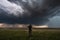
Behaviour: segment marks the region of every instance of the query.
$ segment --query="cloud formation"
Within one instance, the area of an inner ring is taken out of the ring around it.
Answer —
[[[36,24],[43,25],[47,23],[45,22],[48,22],[50,17],[51,17],[57,14],[56,12],[55,14],[56,10],[59,11],[56,9],[59,9],[60,7],[59,3],[60,5],[60,1],[58,0],[52,0],[54,1],[50,0],[37,0],[39,1],[35,0],[0,0],[0,22],[11,23],[17,23],[30,24]]]
[[[14,3],[12,3],[7,0],[0,0],[0,9],[1,9],[8,13],[8,14],[12,14],[16,16],[20,15],[18,14],[22,15],[24,11],[22,7],[21,6]]]

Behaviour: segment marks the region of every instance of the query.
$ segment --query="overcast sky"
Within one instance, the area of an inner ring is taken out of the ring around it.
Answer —
[[[17,0],[8,0],[10,1],[6,0],[0,0],[0,22],[9,23],[22,23],[26,24],[24,23],[30,24],[43,25],[47,24],[50,28],[50,26],[53,27],[59,27],[60,25],[60,5],[57,6],[56,4],[58,4],[58,0],[55,5],[53,2],[49,4],[50,3],[46,0],[37,0],[39,1],[35,0],[31,1],[33,0],[21,0],[23,1],[19,0],[21,1]],[[51,5],[50,6],[50,4],[51,4]],[[21,17],[21,18],[20,19],[20,17]]]

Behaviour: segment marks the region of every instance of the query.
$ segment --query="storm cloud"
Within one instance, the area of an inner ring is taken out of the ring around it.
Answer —
[[[43,25],[45,24],[50,20],[48,19],[56,15],[58,13],[55,11],[60,11],[56,9],[60,9],[60,1],[58,0],[0,0],[0,22],[7,23],[17,23],[28,24],[32,24]]]

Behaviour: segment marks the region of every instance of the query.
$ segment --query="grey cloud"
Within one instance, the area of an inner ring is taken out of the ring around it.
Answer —
[[[4,0],[4,1],[3,0],[0,0],[0,22],[4,22],[4,23],[22,23],[22,24],[36,24],[36,25],[43,25],[46,24],[49,20],[49,18],[55,16],[57,13],[54,13],[56,10],[58,11],[57,9],[59,9],[60,6],[60,1],[59,0],[53,0],[53,1],[52,0],[39,0],[37,1],[37,0],[33,0],[33,1],[32,0]],[[8,5],[4,4],[6,2],[8,3]],[[1,2],[4,2],[4,3],[1,3]],[[41,1],[43,1],[41,2]],[[10,4],[10,5],[9,5]],[[57,4],[58,4],[58,5]],[[22,15],[21,14],[22,14]]]

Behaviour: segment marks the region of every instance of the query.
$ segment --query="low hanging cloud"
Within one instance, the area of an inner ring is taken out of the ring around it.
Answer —
[[[50,17],[51,17],[57,14],[56,12],[55,14],[56,10],[59,11],[56,9],[59,9],[60,7],[60,1],[58,0],[52,0],[54,1],[50,0],[37,0],[39,1],[35,0],[0,0],[0,22],[7,23],[16,23],[29,24],[34,24],[43,25],[47,23],[45,22],[48,22]]]

